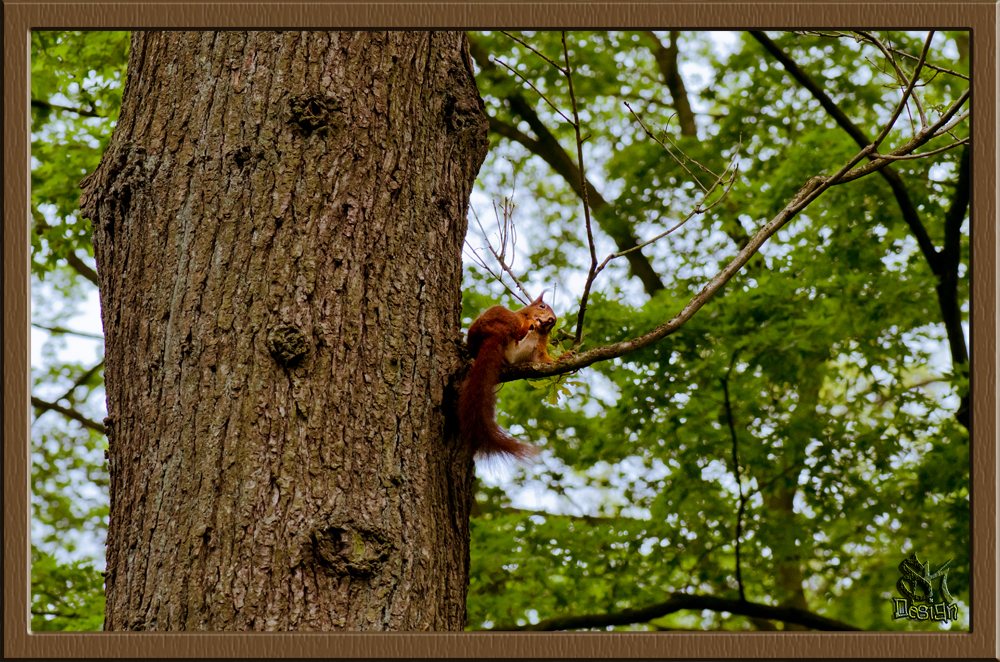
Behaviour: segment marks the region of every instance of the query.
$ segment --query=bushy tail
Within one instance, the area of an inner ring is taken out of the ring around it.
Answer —
[[[503,355],[503,348],[499,338],[487,337],[478,351],[476,359],[460,392],[458,404],[458,411],[462,436],[481,457],[506,456],[523,461],[535,454],[538,450],[512,437],[495,422],[495,389],[506,361]]]

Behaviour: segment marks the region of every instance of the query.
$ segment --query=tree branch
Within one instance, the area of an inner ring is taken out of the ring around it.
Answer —
[[[107,117],[94,111],[71,107],[62,106],[45,101],[36,99],[31,99],[31,107],[42,109],[62,111],[75,113],[79,115],[89,117],[105,118]]]
[[[104,337],[100,335],[86,333],[60,327],[52,327],[39,324],[32,322],[31,325],[37,328],[43,329],[55,334],[68,334],[91,339],[104,340]]]
[[[95,285],[99,287],[99,277],[96,271],[90,267],[77,256],[73,250],[69,250],[65,256],[68,264],[79,274]]]
[[[868,144],[834,175],[829,177],[815,176],[805,183],[782,210],[753,236],[745,248],[738,252],[731,262],[714,277],[671,319],[645,335],[612,345],[595,348],[577,355],[546,364],[522,363],[505,367],[501,381],[510,381],[521,378],[550,376],[567,373],[590,365],[594,363],[619,357],[657,342],[678,329],[692,316],[758,251],[765,241],[826,190],[832,186],[863,177],[889,164],[890,160],[878,159],[855,169],[856,164],[874,152],[875,144]],[[955,113],[968,97],[968,89],[936,122],[917,134],[914,138],[893,151],[890,155],[895,156],[910,153],[933,137],[934,133]]]
[[[518,508],[511,506],[502,506],[499,510],[501,515],[510,514],[514,514],[532,516],[537,516],[545,518],[555,518],[582,522],[591,525],[608,525],[623,519],[620,517],[608,517],[585,515],[579,515],[552,513],[540,510],[534,510]],[[481,512],[480,517],[487,513]]]
[[[105,426],[84,416],[75,410],[61,406],[57,404],[44,401],[32,395],[31,400],[31,405],[44,411],[50,410],[55,411],[79,423],[85,427],[106,435],[106,430]]]
[[[751,618],[774,620],[800,625],[816,630],[827,631],[860,631],[860,628],[801,609],[792,607],[778,607],[712,596],[703,596],[680,593],[675,593],[665,601],[644,608],[623,610],[616,612],[558,617],[545,620],[533,625],[497,627],[490,631],[549,631],[596,628],[644,623],[683,610],[702,610],[723,611]]]
[[[694,113],[692,111],[683,80],[680,75],[678,66],[679,50],[678,43],[679,31],[675,30],[670,32],[670,46],[664,46],[653,30],[647,30],[642,33],[654,42],[653,54],[665,84],[672,96],[672,106],[677,114],[681,135],[685,137],[695,137],[697,133]]]

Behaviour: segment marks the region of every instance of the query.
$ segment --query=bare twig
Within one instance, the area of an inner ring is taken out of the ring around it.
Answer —
[[[969,115],[971,111],[965,111],[955,116],[950,122],[936,131],[932,137],[937,137],[947,133],[955,137],[950,131],[958,124],[965,120]]]
[[[595,271],[595,277],[602,272],[607,265],[613,260],[626,255],[632,250],[638,250],[653,243],[675,231],[696,215],[704,214],[725,199],[735,183],[738,167],[737,157],[741,147],[741,142],[736,149],[730,165],[705,194],[702,199],[689,214],[676,224],[660,234],[630,249],[608,255]],[[702,207],[708,199],[724,181],[725,185],[722,195],[706,207]],[[729,171],[732,167],[732,173],[729,178],[725,180],[725,176]]]
[[[877,148],[889,133],[906,104],[907,100],[911,95],[924,63],[931,42],[935,32],[930,30],[927,37],[922,51],[913,73],[903,93],[902,98],[896,107],[891,117],[873,143]],[[887,55],[904,81],[905,75],[885,49],[883,45],[874,36],[870,37]],[[921,127],[922,132],[926,127],[926,119],[921,108],[921,116],[925,122]],[[918,102],[915,95],[914,100]]]
[[[951,75],[967,81],[971,80],[968,76],[942,67],[925,62],[924,67],[934,70],[936,72]],[[887,49],[895,54],[908,59],[916,61],[918,57],[899,49],[890,47]],[[849,37],[855,36],[843,33],[829,35],[816,33],[820,36]],[[863,40],[873,45],[877,45],[874,42],[869,40],[865,35],[866,33],[857,32],[861,35]]]
[[[91,339],[104,340],[104,336],[77,331],[56,326],[57,327],[52,327],[39,324],[32,322],[31,325],[37,328],[45,330],[57,335],[68,334]]]
[[[465,244],[469,249],[468,255],[482,267],[497,281],[504,287],[506,291],[512,295],[515,299],[523,302],[515,291],[510,288],[502,279],[499,275],[494,272],[482,259],[478,254],[477,249],[472,248],[466,240]]]
[[[737,515],[735,538],[735,561],[736,579],[741,602],[746,600],[741,569],[741,550],[742,524],[747,498],[743,491],[740,470],[738,454],[738,443],[728,386],[738,353],[738,350],[733,356],[728,370],[722,382],[727,421],[731,436],[731,454],[733,470],[738,490],[739,503]]]
[[[852,33],[840,32],[825,32],[817,30],[805,30],[803,31],[791,31],[792,34],[807,36],[815,36],[827,38],[834,38],[838,39],[849,38],[857,43],[864,41],[874,46],[877,45],[859,32]],[[935,76],[939,73],[950,75],[968,81],[970,80],[969,76],[960,73],[940,66],[925,62],[924,67],[935,71]],[[890,46],[885,48],[894,54],[914,61],[918,60],[918,56],[915,56],[901,49]],[[882,68],[871,63],[877,70]]]
[[[531,87],[550,107],[568,123],[572,123],[555,105],[547,96],[535,87],[535,85],[524,76],[508,65],[502,60],[494,58],[494,61],[503,66]]]
[[[642,128],[647,135],[663,147],[667,152],[688,174],[699,186],[704,192],[708,190],[694,174],[690,171],[682,160],[662,141],[656,137],[627,102],[623,102],[639,123]]]
[[[941,134],[946,129],[946,125],[969,98],[970,91],[967,87],[949,109],[944,112],[938,120],[920,132],[916,136],[888,154],[876,158],[844,176],[842,182],[848,182],[878,170],[892,162],[892,157],[910,154],[918,147]]]
[[[576,329],[572,348],[575,352],[582,344],[583,325],[589,294],[596,274],[597,264],[596,248],[592,229],[589,202],[587,197],[585,167],[583,156],[583,141],[581,137],[578,109],[572,81],[572,68],[569,57],[565,31],[563,31],[561,37],[566,68],[562,70],[567,79],[569,94],[571,101],[580,175],[585,222],[591,259],[591,265],[578,311]]]
[[[530,300],[532,298],[506,261],[506,254],[509,246],[510,251],[513,256],[516,240],[516,228],[511,220],[513,208],[510,198],[505,198],[499,211],[494,200],[493,204],[494,212],[497,221],[500,243],[499,251],[494,248],[474,209],[472,210],[474,218],[479,226],[487,245],[486,247],[491,253],[503,271],[509,275],[523,294]],[[518,301],[524,303],[526,302],[503,281],[502,274],[496,274],[478,254],[478,249],[473,248],[466,240],[474,260],[503,285],[506,290]]]
[[[563,69],[560,65],[539,51],[522,40],[510,33],[505,31],[499,31],[504,35],[520,44],[534,53],[544,60],[563,74],[566,75],[567,71]]]
[[[883,53],[892,64],[899,78],[900,88],[906,85],[907,79],[901,67],[896,61],[895,57],[892,50],[888,50]],[[920,103],[917,95],[913,94],[913,99],[916,104],[921,121],[921,128],[926,127],[926,116]],[[909,104],[907,101],[906,109],[910,124],[912,133],[916,134],[916,129],[913,123],[912,113],[910,111]],[[890,49],[892,46],[891,35],[887,35],[886,40]]]

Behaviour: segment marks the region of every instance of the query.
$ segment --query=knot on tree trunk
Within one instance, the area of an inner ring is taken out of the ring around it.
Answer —
[[[340,104],[336,99],[312,95],[294,96],[290,98],[289,106],[291,121],[307,135],[321,129],[336,129],[343,128],[345,122]]]
[[[319,564],[338,574],[347,574],[357,577],[374,575],[389,557],[392,546],[385,535],[375,529],[364,527],[357,527],[347,524],[324,526],[313,531],[310,540],[314,555]]]
[[[274,358],[284,366],[291,367],[298,364],[308,352],[308,345],[304,333],[294,325],[284,324],[270,330],[267,341],[269,350]]]

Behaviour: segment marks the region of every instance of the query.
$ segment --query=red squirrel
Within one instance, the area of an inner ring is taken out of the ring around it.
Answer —
[[[534,447],[520,442],[505,431],[495,421],[496,388],[505,365],[526,362],[554,362],[546,350],[549,334],[555,325],[557,319],[551,308],[541,300],[544,293],[521,310],[512,311],[498,305],[485,310],[471,325],[468,332],[468,350],[475,360],[459,394],[458,411],[462,436],[480,456],[509,456],[523,461],[538,451]]]

